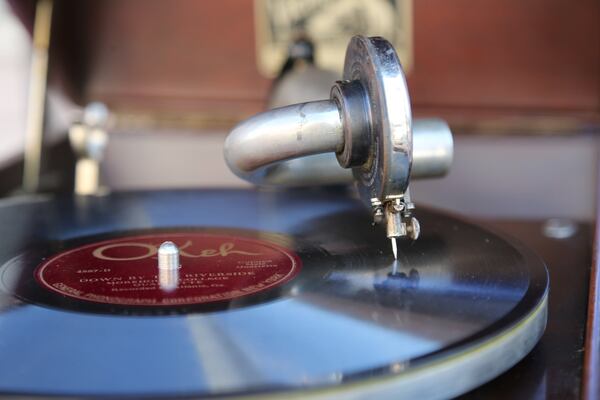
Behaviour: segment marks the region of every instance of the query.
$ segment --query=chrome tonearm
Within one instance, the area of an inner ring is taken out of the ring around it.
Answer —
[[[356,36],[349,43],[346,54],[343,79],[332,86],[330,99],[292,105],[271,110],[252,117],[238,124],[226,138],[224,154],[227,164],[237,176],[259,185],[287,184],[286,180],[305,183],[332,182],[319,172],[317,168],[340,169],[337,165],[320,157],[318,167],[287,160],[323,153],[334,153],[340,167],[351,170],[361,198],[373,210],[374,223],[387,222],[387,231],[396,257],[396,238],[403,237],[417,239],[420,230],[418,221],[411,215],[415,205],[410,200],[409,179],[443,176],[448,171],[453,155],[453,143],[451,131],[444,121],[437,119],[418,120],[413,124],[409,96],[405,76],[395,50],[384,38]],[[335,176],[345,178],[337,171],[333,171]]]

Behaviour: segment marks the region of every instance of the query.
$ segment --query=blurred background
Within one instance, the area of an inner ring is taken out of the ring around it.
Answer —
[[[382,35],[394,43],[407,74],[415,117],[442,117],[449,122],[455,137],[455,161],[447,178],[411,183],[415,201],[472,216],[534,219],[560,217],[586,221],[594,219],[600,112],[600,3],[595,0],[453,0],[223,0],[216,2],[185,0],[0,0],[0,196],[45,192],[73,192],[96,194],[122,190],[249,186],[229,172],[222,158],[222,144],[229,129],[242,119],[273,106],[328,97],[333,80],[340,78],[346,45],[353,34]]]

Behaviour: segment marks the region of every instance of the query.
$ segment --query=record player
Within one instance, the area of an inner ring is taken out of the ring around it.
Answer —
[[[342,76],[320,89],[326,96],[265,110],[237,104],[244,118],[216,122],[230,127],[223,138],[223,159],[231,172],[248,184],[244,187],[188,188],[153,190],[116,190],[101,179],[110,136],[127,123],[164,127],[170,118],[136,119],[117,110],[125,104],[148,109],[143,98],[115,96],[115,87],[99,85],[112,71],[104,69],[86,89],[107,103],[91,103],[74,117],[67,139],[73,155],[73,194],[43,194],[39,163],[27,159],[36,153],[35,140],[29,142],[23,183],[27,193],[0,201],[0,394],[8,397],[133,398],[432,398],[577,398],[583,393],[594,399],[588,376],[595,360],[590,355],[583,375],[582,335],[588,323],[589,346],[594,347],[594,316],[586,316],[591,234],[589,224],[550,219],[547,223],[482,221],[422,205],[411,196],[412,183],[423,178],[440,178],[448,172],[455,158],[452,128],[442,118],[414,118],[406,75],[393,43],[380,36],[355,35],[346,44]],[[38,1],[33,38],[43,37],[44,17],[51,16],[53,2]],[[74,99],[83,92],[58,78],[70,69],[61,67],[50,75]],[[28,133],[42,129],[44,104],[34,105]],[[42,39],[33,69],[48,67]],[[191,103],[165,100],[165,110],[187,110]],[[66,2],[56,2],[55,21],[67,17]],[[174,159],[158,151],[152,160],[156,165]],[[211,169],[200,158],[194,168]]]

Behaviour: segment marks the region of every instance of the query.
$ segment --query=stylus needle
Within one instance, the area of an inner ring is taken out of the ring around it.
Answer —
[[[392,246],[393,254],[395,259],[397,259],[397,239],[395,238],[390,238]]]

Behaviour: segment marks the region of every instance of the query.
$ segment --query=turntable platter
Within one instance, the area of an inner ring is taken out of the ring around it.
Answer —
[[[371,217],[361,203],[341,191],[280,191],[217,190],[125,193],[106,196],[53,199],[31,198],[0,203],[0,285],[0,394],[55,396],[237,396],[297,394],[341,398],[400,396],[419,398],[453,397],[496,377],[526,355],[542,335],[546,320],[548,280],[544,264],[523,247],[498,235],[454,217],[421,209],[416,212],[423,228],[421,239],[400,242],[398,262],[393,259],[385,233],[380,227],[369,228]],[[177,289],[162,292],[157,285],[156,248],[167,239],[183,249]]]

